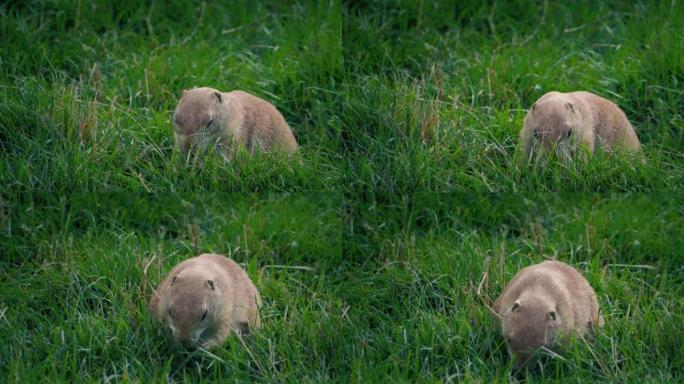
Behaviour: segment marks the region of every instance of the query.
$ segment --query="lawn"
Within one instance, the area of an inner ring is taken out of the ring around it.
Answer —
[[[684,118],[684,7],[675,2],[585,1],[568,2],[544,1],[484,2],[410,1],[363,2],[346,7],[343,19],[343,46],[348,85],[345,90],[348,106],[342,118],[346,131],[345,147],[353,160],[349,162],[351,183],[361,189],[379,189],[395,191],[643,191],[680,189],[684,178]],[[588,164],[554,162],[530,167],[518,156],[518,136],[526,110],[543,94],[552,90],[563,91],[586,90],[613,100],[626,112],[643,144],[643,163],[626,156],[597,156]]]
[[[0,4],[0,341],[0,382],[512,382],[684,382],[684,194],[684,6],[674,1],[576,1],[301,1],[170,2],[33,0]],[[222,253],[241,263],[262,294],[262,330],[243,340],[232,338],[211,353],[178,349],[153,322],[146,306],[152,290],[175,264],[203,252]],[[562,260],[577,268],[595,288],[606,324],[590,341],[575,340],[525,373],[514,374],[496,319],[487,308],[519,269],[546,259]],[[295,158],[261,152],[229,163],[212,154],[188,165],[173,147],[171,116],[183,89],[199,86],[245,90],[273,102],[291,125],[301,148]],[[518,134],[528,107],[545,92],[588,90],[617,102],[636,128],[643,150],[637,155],[598,153],[586,162],[528,163],[518,151]]]
[[[112,193],[63,197],[40,195],[20,198],[21,204],[3,205],[0,242],[3,251],[0,299],[1,373],[9,382],[64,381],[125,381],[316,382],[459,381],[464,380],[509,381],[511,367],[497,321],[487,308],[519,268],[550,258],[566,261],[580,270],[596,290],[606,324],[591,342],[576,341],[527,375],[531,381],[615,381],[678,382],[683,378],[684,277],[681,228],[684,224],[684,210],[678,196],[633,194],[417,194],[409,197],[381,193],[351,202],[337,194],[192,194],[132,195]],[[264,328],[244,342],[234,337],[211,355],[175,348],[155,326],[145,306],[152,289],[177,262],[201,252],[223,252],[243,264],[265,299],[261,312]]]
[[[334,193],[300,194],[169,194],[159,195],[111,193],[94,195],[87,193],[67,199],[43,195],[22,199],[22,205],[2,206],[0,313],[4,314],[0,327],[0,358],[3,381],[16,382],[73,381],[156,381],[230,378],[230,382],[243,382],[259,378],[280,377],[314,378],[325,375],[341,336],[330,331],[339,326],[344,307],[339,291],[344,288],[345,263],[342,257],[340,199]],[[163,275],[179,262],[203,252],[223,253],[242,264],[263,295],[265,304],[260,312],[264,328],[244,346],[235,338],[212,356],[176,350],[164,334],[155,326],[147,309],[147,300]]]
[[[287,4],[244,1],[233,5],[179,1],[169,4],[98,1],[85,3],[70,1],[34,1],[0,6],[0,58],[0,139],[1,151],[0,183],[25,190],[48,189],[58,192],[74,189],[96,191],[126,190],[141,191],[306,191],[330,189],[340,184],[340,120],[338,114],[339,97],[334,91],[342,75],[340,6],[333,1],[307,4]],[[183,89],[207,85],[225,91],[241,89],[270,100],[285,116],[302,148],[300,162],[281,157],[259,156],[252,160],[228,165],[217,157],[208,158],[203,167],[187,167],[173,149],[171,116]]]
[[[684,317],[684,241],[681,235],[684,213],[681,196],[633,194],[445,194],[422,193],[410,196],[377,194],[358,207],[353,236],[360,254],[360,271],[347,284],[348,305],[356,310],[349,315],[356,351],[350,367],[353,379],[376,381],[509,382],[510,363],[497,320],[487,309],[518,270],[546,259],[557,259],[571,264],[585,276],[596,291],[606,324],[589,344],[577,341],[526,376],[532,382],[680,382],[684,376],[684,354],[682,324]]]

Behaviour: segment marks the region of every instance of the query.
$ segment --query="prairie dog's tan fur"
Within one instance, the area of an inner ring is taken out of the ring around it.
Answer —
[[[525,154],[529,156],[534,148],[536,143],[544,153],[554,149],[560,156],[573,158],[578,144],[586,146],[591,154],[600,148],[606,151],[619,147],[632,151],[639,150],[640,144],[635,131],[622,110],[613,102],[591,93],[582,91],[568,93],[552,92],[546,93],[534,104],[525,117],[523,128],[520,133],[520,139]]]
[[[258,329],[260,325],[258,310],[260,303],[260,297],[255,286],[239,265],[225,256],[214,254],[203,254],[196,257],[185,260],[171,270],[153,294],[149,302],[150,309],[156,320],[164,324],[171,332],[175,340],[187,347],[201,346],[208,349],[222,345],[231,332],[242,332]]]
[[[213,145],[217,145],[228,160],[232,158],[237,147],[244,146],[251,153],[256,150],[283,150],[287,152],[297,151],[298,144],[290,128],[279,111],[270,103],[258,97],[242,91],[235,91],[223,93],[213,88],[203,87],[183,91],[183,94],[174,112],[173,125],[176,146],[184,156],[192,149],[203,152]]]
[[[599,314],[599,307],[595,292],[584,277],[576,270],[567,264],[556,261],[547,261],[525,268],[515,275],[494,303],[493,308],[501,317],[502,332],[509,348],[509,352],[513,355],[516,366],[524,365],[536,349],[550,346],[557,340],[574,333],[584,335],[594,325],[602,325],[603,321]]]

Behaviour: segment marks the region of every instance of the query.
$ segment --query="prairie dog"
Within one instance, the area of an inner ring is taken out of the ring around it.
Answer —
[[[582,91],[568,93],[552,92],[547,93],[534,103],[525,117],[523,128],[520,133],[520,138],[525,154],[529,157],[536,144],[544,153],[555,149],[559,157],[573,159],[579,145],[586,146],[591,154],[600,148],[608,152],[615,147],[621,147],[630,151],[637,151],[641,147],[635,131],[622,110],[613,102],[591,93]]]
[[[182,96],[174,112],[173,121],[175,144],[185,157],[189,151],[205,152],[212,146],[216,145],[229,161],[238,147],[243,146],[251,153],[255,150],[269,151],[277,149],[292,153],[297,150],[298,144],[290,128],[279,111],[270,103],[258,97],[242,91],[235,91],[224,93],[212,88],[202,87],[183,91]]]
[[[502,333],[507,342],[509,353],[513,356],[516,367],[527,365],[534,351],[542,347],[549,347],[555,342],[573,333],[583,335],[595,325],[603,326],[603,320],[599,314],[599,307],[595,292],[584,277],[572,267],[562,262],[554,261],[547,261],[525,268],[515,275],[495,302],[493,308],[501,317]]]
[[[225,256],[214,254],[203,254],[181,262],[170,271],[150,298],[149,307],[156,320],[164,324],[170,331],[175,341],[192,348],[200,346],[209,349],[222,345],[231,332],[243,332],[258,329],[260,325],[258,311],[261,301],[257,289],[244,271],[233,261]]]

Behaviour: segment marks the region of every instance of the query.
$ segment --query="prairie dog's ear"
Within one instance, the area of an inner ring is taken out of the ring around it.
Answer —
[[[568,103],[565,104],[566,109],[570,110],[569,111],[573,113],[575,112],[573,104],[568,102]]]
[[[536,102],[532,105],[531,110],[533,111],[537,108],[537,104]]]
[[[187,89],[183,89],[182,92],[183,97],[185,94],[186,96],[186,94],[188,90]]]
[[[218,102],[218,103],[222,103],[222,97],[221,93],[217,92],[214,92],[214,95]]]
[[[215,290],[215,288],[214,281],[210,279],[206,281],[208,286],[211,290]]]

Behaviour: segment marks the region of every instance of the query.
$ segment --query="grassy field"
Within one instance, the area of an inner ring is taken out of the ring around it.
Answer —
[[[34,1],[0,6],[2,40],[0,44],[0,142],[2,146],[1,183],[22,189],[172,191],[305,191],[346,188],[401,191],[645,191],[678,189],[684,179],[684,91],[684,8],[675,2],[578,2],[571,5],[554,2],[521,2],[509,3],[398,1],[340,3],[321,1],[298,3],[250,1],[229,7],[211,2],[196,6],[188,0],[169,5],[116,2]],[[223,90],[244,89],[272,101],[285,114],[302,146],[302,164],[267,155],[230,165],[212,156],[203,167],[187,167],[173,150],[170,117],[182,89],[206,84]],[[618,102],[635,126],[644,148],[641,162],[626,156],[597,156],[587,164],[554,162],[529,167],[516,152],[524,111],[546,91],[589,90]]]
[[[684,237],[684,197],[680,191],[684,175],[684,6],[675,1],[610,2],[324,1],[155,2],[38,0],[0,3],[0,351],[0,382],[498,382],[526,379],[531,382],[679,382],[684,380]],[[497,322],[487,308],[519,269],[547,258],[565,261],[580,269],[595,289],[607,324],[590,343],[576,340],[525,375],[514,375]],[[262,330],[244,341],[233,338],[212,354],[177,349],[153,323],[145,305],[153,288],[177,262],[205,251],[227,254],[243,265],[262,294]],[[208,155],[200,165],[185,164],[174,149],[170,117],[183,89],[198,86],[246,90],[274,102],[288,120],[301,146],[297,161],[275,155],[259,154],[230,163]],[[518,134],[527,108],[546,91],[586,89],[618,102],[634,125],[644,147],[638,156],[598,154],[586,163],[527,164],[518,153]]]
[[[342,258],[340,204],[339,195],[328,193],[306,195],[258,194],[129,195],[114,193],[105,195],[85,194],[67,199],[36,195],[22,199],[23,205],[3,206],[1,244],[3,256],[0,268],[2,278],[0,335],[3,341],[0,351],[2,378],[10,382],[77,381],[137,381],[142,382],[193,379],[229,379],[234,382],[273,377],[311,377],[326,374],[329,359],[340,336],[329,331],[339,326],[344,307],[339,291],[344,288],[345,264]],[[153,288],[176,263],[202,252],[214,252],[228,255],[244,266],[264,297],[265,304],[261,311],[264,329],[244,346],[236,339],[211,357],[177,351],[154,325],[147,309],[147,301]]]
[[[2,374],[9,382],[62,381],[217,381],[346,382],[510,380],[510,364],[496,320],[487,308],[518,269],[547,258],[561,259],[577,267],[596,289],[607,324],[592,343],[575,342],[528,376],[531,381],[678,382],[683,378],[684,265],[682,232],[684,210],[677,195],[538,194],[534,195],[426,194],[397,197],[392,194],[376,194],[352,205],[336,194],[260,194],[128,195],[112,193],[104,196],[87,194],[69,199],[44,195],[20,198],[22,205],[2,206],[0,323]],[[152,288],[171,267],[184,258],[206,251],[226,253],[243,264],[264,297],[263,330],[243,343],[235,337],[211,355],[174,348],[152,322],[145,306]]]
[[[681,324],[684,319],[684,241],[681,235],[684,213],[681,196],[632,194],[441,194],[424,193],[411,196],[377,194],[358,207],[353,236],[359,252],[361,269],[347,284],[348,305],[356,310],[349,315],[353,330],[353,344],[358,350],[352,359],[351,372],[357,382],[431,381],[506,382],[510,380],[510,363],[497,321],[487,308],[520,268],[551,258],[567,262],[579,269],[595,289],[607,324],[592,343],[575,342],[526,377],[532,382],[680,382],[684,376],[684,367]]]
[[[350,159],[351,182],[358,187],[399,191],[639,191],[680,189],[683,180],[684,120],[684,8],[678,2],[580,1],[576,2],[534,1],[496,2],[409,1],[372,1],[345,8],[343,35],[345,70],[350,79],[346,92],[349,107],[342,116]],[[526,109],[545,92],[587,90],[616,101],[634,125],[643,145],[644,163],[625,156],[598,156],[586,165],[553,162],[544,166],[528,167],[515,152]]]
[[[333,1],[294,5],[254,1],[234,2],[234,6],[183,1],[172,4],[98,1],[85,3],[70,1],[34,1],[0,6],[1,27],[0,56],[0,141],[2,148],[0,183],[21,189],[79,190],[188,191],[288,191],[329,189],[338,185],[340,177],[340,122],[335,89],[342,75],[340,6]],[[272,101],[288,120],[302,148],[302,164],[268,156],[230,165],[214,157],[202,167],[188,168],[173,150],[171,116],[183,89],[206,85],[223,90],[242,89]]]

